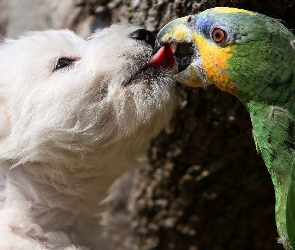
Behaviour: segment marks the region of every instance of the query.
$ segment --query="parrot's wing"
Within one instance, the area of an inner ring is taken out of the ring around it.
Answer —
[[[287,231],[289,236],[289,240],[292,246],[295,246],[295,213],[294,215],[295,207],[295,169],[294,171],[295,163],[295,159],[293,159],[291,178],[287,197],[286,212],[286,221]]]
[[[275,213],[276,211],[276,223],[280,237],[279,242],[283,244],[286,249],[292,249],[290,245],[295,246],[295,174],[294,172],[295,150],[289,146],[294,144],[295,133],[294,128],[295,120],[288,110],[275,106],[262,106],[254,112],[250,114],[253,125],[253,132],[258,152],[261,152],[275,188],[276,204]],[[257,108],[257,104],[254,104]]]

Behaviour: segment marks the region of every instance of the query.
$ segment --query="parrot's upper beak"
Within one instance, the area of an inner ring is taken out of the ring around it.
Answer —
[[[195,30],[192,26],[195,24],[195,20],[196,16],[188,16],[174,20],[163,27],[160,31],[157,36],[156,43],[161,46],[167,43],[191,43],[195,46],[194,38],[194,34]],[[193,87],[203,87],[209,83],[206,79],[205,73],[201,65],[201,59],[197,48],[194,46],[194,54],[190,57],[189,64],[186,60],[185,67],[180,68],[182,71],[174,77],[180,82],[188,86]],[[183,70],[181,69],[186,68]]]
[[[192,41],[193,31],[194,30],[189,27],[188,18],[190,21],[190,17],[192,20],[192,16],[186,16],[188,17],[179,18],[174,20],[170,22],[162,28],[159,32],[157,36],[157,41],[162,45],[166,43],[174,43],[172,42],[181,43],[186,43],[184,42],[191,43]]]

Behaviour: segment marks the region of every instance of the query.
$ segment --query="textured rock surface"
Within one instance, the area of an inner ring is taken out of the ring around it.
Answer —
[[[89,36],[94,30],[110,25],[111,19],[110,13],[103,6],[96,11],[99,1],[91,4],[92,1],[65,0],[61,1],[57,0],[31,0],[24,0],[20,1],[16,0],[0,0],[0,9],[1,13],[0,18],[0,31],[3,36],[10,38],[14,38],[26,31],[52,29],[65,29],[65,28],[73,30],[81,36],[85,38]]]

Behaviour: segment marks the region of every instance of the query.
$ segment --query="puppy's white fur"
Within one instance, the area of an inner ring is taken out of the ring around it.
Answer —
[[[110,184],[123,172],[138,165],[135,159],[146,150],[151,139],[156,136],[168,122],[174,109],[174,96],[169,71],[162,68],[153,68],[145,67],[152,54],[152,47],[143,41],[133,39],[128,36],[138,27],[122,25],[114,25],[94,35],[86,41],[67,30],[38,32],[30,33],[16,40],[8,40],[0,46],[0,249],[82,249],[86,247],[101,249],[98,239],[100,232],[97,217],[99,202],[103,199]],[[69,66],[55,70],[58,58],[67,58],[75,61]]]

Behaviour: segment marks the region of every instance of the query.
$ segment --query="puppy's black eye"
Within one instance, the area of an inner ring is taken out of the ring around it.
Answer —
[[[57,70],[68,66],[72,64],[74,61],[73,59],[65,58],[60,58],[57,63],[55,67],[55,70]]]

